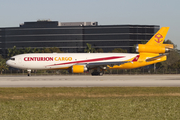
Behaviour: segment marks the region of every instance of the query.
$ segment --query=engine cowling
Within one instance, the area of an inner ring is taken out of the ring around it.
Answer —
[[[151,45],[140,44],[136,45],[136,52],[152,53],[164,53],[169,52],[172,48],[173,50],[173,45],[169,44],[155,45]]]
[[[73,65],[71,68],[72,73],[85,73],[83,72],[87,71],[87,67],[84,65]]]

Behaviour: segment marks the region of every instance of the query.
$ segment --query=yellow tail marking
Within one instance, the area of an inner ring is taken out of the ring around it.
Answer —
[[[169,29],[169,27],[162,27],[150,40],[145,44],[148,45],[158,45],[163,43],[167,33]]]

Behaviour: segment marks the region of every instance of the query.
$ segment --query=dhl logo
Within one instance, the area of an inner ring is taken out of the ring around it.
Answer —
[[[24,57],[24,61],[72,61],[72,57],[53,57],[55,58],[51,57]]]

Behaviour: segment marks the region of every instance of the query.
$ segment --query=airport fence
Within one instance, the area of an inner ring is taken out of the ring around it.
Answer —
[[[133,75],[142,74],[140,75],[145,74],[180,74],[180,69],[150,69],[139,68],[135,69],[127,69],[121,70],[117,69],[104,71],[104,74],[107,75]],[[83,73],[75,74],[70,73],[66,70],[32,70],[31,74],[36,76],[41,75],[39,76],[48,75],[91,75],[91,72],[93,71]],[[6,70],[2,71],[0,75],[27,75],[27,71],[25,70],[21,70],[13,69],[15,70],[11,69],[13,70]]]

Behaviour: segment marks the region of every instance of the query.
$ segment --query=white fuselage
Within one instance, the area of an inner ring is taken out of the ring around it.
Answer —
[[[7,64],[8,65],[15,68],[24,69],[31,69],[35,70],[40,69],[65,69],[74,65],[82,64],[83,65],[90,63],[109,62],[115,62],[126,61],[136,56],[138,54],[120,53],[32,53],[28,54],[22,54],[11,57],[14,59],[11,59],[6,62]]]

